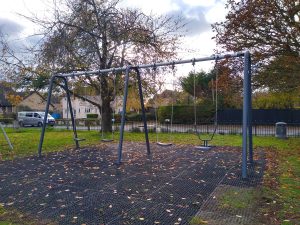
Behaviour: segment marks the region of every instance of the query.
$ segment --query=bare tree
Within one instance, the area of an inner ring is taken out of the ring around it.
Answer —
[[[118,7],[119,0],[63,0],[64,4],[55,7],[53,13],[53,19],[43,20],[36,18],[28,18],[35,23],[43,27],[44,41],[41,47],[38,57],[39,62],[37,68],[45,74],[49,71],[62,72],[93,70],[106,69],[114,67],[121,67],[130,64],[151,63],[149,62],[164,60],[176,57],[176,48],[179,43],[181,35],[179,31],[183,24],[181,19],[164,16],[157,17],[152,15],[149,16],[137,9],[123,8]],[[111,129],[111,110],[110,103],[113,99],[113,85],[112,76],[107,75],[102,76],[82,78],[80,82],[92,87],[96,90],[96,95],[101,95],[102,103],[98,102],[94,102],[89,99],[85,99],[100,109],[102,106],[103,128],[105,132]]]

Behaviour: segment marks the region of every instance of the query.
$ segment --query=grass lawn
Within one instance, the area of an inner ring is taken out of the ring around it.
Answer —
[[[256,201],[261,201],[261,209],[262,217],[270,219],[273,224],[296,224],[300,219],[299,213],[300,211],[300,138],[290,138],[286,140],[282,140],[271,137],[254,137],[253,142],[255,147],[264,147],[267,155],[267,168],[264,178],[264,185],[262,192],[261,199]],[[37,154],[37,150],[40,136],[41,129],[33,128],[23,128],[17,131],[10,129],[6,129],[8,135],[11,140],[14,147],[14,151],[10,153],[7,147],[0,148],[0,157],[3,159],[8,159],[15,156],[20,157]],[[43,149],[43,153],[56,151],[60,151],[74,147],[74,142],[72,136],[72,131],[60,130],[51,128],[47,128]],[[242,140],[241,135],[216,135],[212,143],[213,145],[222,146],[241,146]],[[100,136],[98,131],[78,131],[78,136],[87,140],[80,143],[82,147],[99,144]],[[173,134],[171,140],[176,144],[182,144],[197,145],[201,144],[196,135],[183,133],[184,134]],[[125,133],[125,141],[133,141],[144,142],[144,133]],[[163,142],[169,142],[170,138],[168,134],[160,134],[159,139]],[[150,142],[156,142],[156,133],[149,133]],[[4,137],[0,133],[0,144],[4,143]],[[7,224],[11,224],[9,221],[5,222],[1,222],[1,215],[0,217],[0,225]],[[118,141],[118,133],[116,133],[115,140]],[[226,196],[223,200],[226,201]]]

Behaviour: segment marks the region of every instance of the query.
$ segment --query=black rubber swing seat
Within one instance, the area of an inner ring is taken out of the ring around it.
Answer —
[[[160,146],[169,146],[174,145],[172,143],[168,143],[159,142],[155,143]]]
[[[101,139],[102,142],[113,142],[115,140],[111,139]]]
[[[212,140],[210,139],[200,139],[203,141],[203,145],[197,146],[194,147],[197,149],[206,151],[211,149],[211,148],[215,146],[208,145],[208,142]]]
[[[195,146],[195,148],[201,150],[205,151],[209,150],[214,146],[205,146],[201,145],[199,146]]]

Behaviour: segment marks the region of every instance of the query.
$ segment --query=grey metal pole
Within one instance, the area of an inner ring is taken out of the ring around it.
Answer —
[[[68,100],[67,103],[67,130],[69,130],[69,111]]]
[[[253,163],[253,143],[252,126],[252,92],[251,75],[251,58],[250,54],[246,54],[246,55],[248,58],[248,78],[249,92],[248,96],[249,100],[249,107],[248,124],[248,139],[249,139],[248,143],[249,153],[248,160],[252,165]]]
[[[150,149],[149,139],[148,135],[147,120],[145,110],[143,96],[141,80],[140,72],[138,68],[134,68],[137,74],[138,85],[139,89],[139,94],[141,106],[142,112],[142,117],[144,125],[145,138],[146,140],[147,154],[149,155],[151,154]]]
[[[69,89],[68,86],[67,78],[65,77],[63,77],[63,79],[65,83],[65,88],[67,96],[67,103],[69,107],[70,113],[72,124],[74,139],[76,146],[77,150],[80,147],[79,144],[77,133],[76,127],[75,120],[74,116],[73,111],[70,95]]]
[[[122,150],[124,134],[125,121],[126,109],[127,99],[128,93],[129,77],[129,73],[131,69],[131,66],[127,66],[125,73],[125,84],[124,88],[123,105],[121,121],[120,132],[120,137],[118,149],[118,155],[117,164],[120,164],[122,160]]]
[[[38,156],[41,157],[42,155],[42,147],[44,139],[45,132],[47,120],[47,116],[49,111],[49,106],[51,102],[51,98],[53,86],[54,81],[56,78],[56,76],[52,76],[50,80],[50,82],[48,92],[47,101],[46,105],[44,118],[43,123],[42,131],[41,133],[40,140],[38,148]]]
[[[131,66],[132,68],[135,67],[139,69],[146,68],[151,68],[155,67],[166,66],[182,64],[197,62],[201,62],[213,60],[219,60],[227,58],[240,57],[244,56],[246,52],[235,52],[237,53],[232,53],[220,55],[212,55],[207,57],[199,58],[195,58],[187,60],[182,60],[167,62],[160,62],[153,64],[147,64],[141,65]],[[81,75],[87,76],[91,76],[113,72],[123,71],[127,69],[127,67],[121,67],[117,68],[105,69],[93,71],[75,72],[77,73],[71,72],[73,73],[58,74],[59,76],[66,77],[70,77],[83,76]]]
[[[242,135],[243,138],[242,143],[242,178],[247,178],[247,152],[248,142],[247,138],[248,136],[248,132],[249,110],[249,63],[249,59],[250,53],[247,51],[244,56],[244,74],[243,87],[244,91],[243,98],[243,116]]]
[[[3,127],[1,121],[0,123],[0,127],[6,140],[6,141],[8,144],[11,150],[13,150],[13,146],[10,141],[9,137],[7,136],[6,132]]]

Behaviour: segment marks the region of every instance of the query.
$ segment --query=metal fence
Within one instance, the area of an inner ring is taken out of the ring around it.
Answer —
[[[156,125],[155,121],[148,121],[148,126],[149,132],[161,132],[184,133],[195,133],[195,126],[192,124],[174,124],[172,125],[164,123],[159,123]],[[217,134],[221,134],[242,135],[242,124],[238,123],[223,123],[218,125],[216,131]],[[275,124],[256,124],[254,123],[252,127],[252,132],[254,136],[275,136],[276,130]],[[101,131],[101,121],[97,119],[76,119],[77,130],[94,130]],[[143,132],[143,123],[135,121],[126,121],[125,127],[125,131],[130,132]],[[300,137],[300,123],[287,123],[287,137]],[[210,133],[214,132],[215,126],[212,124],[203,123],[197,125],[197,131],[201,133]],[[72,129],[71,120],[61,119],[56,121],[54,128],[61,129]],[[115,131],[119,131],[120,127],[120,123],[116,123],[113,128]],[[7,123],[2,126],[9,127],[15,127],[17,126],[10,123]]]
[[[195,126],[192,124],[174,124],[172,125],[164,123],[159,123],[156,125],[155,121],[148,121],[148,126],[149,132],[161,132],[184,133],[195,133]],[[234,123],[222,123],[217,126],[216,134],[221,134],[242,135],[242,124]],[[271,125],[253,124],[252,128],[252,132],[254,136],[275,136],[276,130],[275,124]],[[101,122],[98,120],[91,120],[87,121],[83,119],[79,120],[76,120],[77,130],[101,130]],[[125,125],[125,131],[130,132],[143,132],[143,123],[135,121],[127,121]],[[287,137],[300,137],[300,123],[287,124]],[[197,131],[201,133],[213,133],[215,128],[214,124],[209,124],[197,124]],[[63,120],[59,120],[55,127],[58,128],[65,128],[72,129],[70,121]],[[120,126],[119,122],[114,125],[114,131],[119,131]]]

